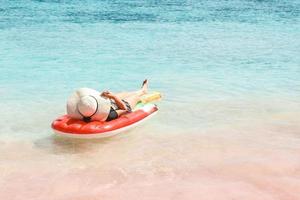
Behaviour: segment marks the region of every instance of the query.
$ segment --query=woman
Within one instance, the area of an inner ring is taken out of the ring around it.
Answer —
[[[81,119],[86,122],[93,121],[110,121],[117,118],[124,113],[131,112],[132,110],[141,99],[141,96],[148,92],[148,82],[146,78],[143,83],[141,89],[136,91],[130,92],[114,93],[107,91],[100,93],[92,89],[86,88],[82,88],[76,91],[69,99],[67,103],[67,111],[68,115],[75,119]]]

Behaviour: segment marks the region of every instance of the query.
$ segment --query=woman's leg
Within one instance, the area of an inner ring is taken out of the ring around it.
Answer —
[[[144,81],[142,87],[140,90],[130,92],[126,92],[116,93],[115,95],[121,99],[123,99],[133,96],[139,96],[139,97],[147,93],[148,91],[148,83],[147,79],[145,80]]]
[[[124,100],[128,102],[131,108],[133,109],[136,105],[141,99],[141,96],[147,93],[148,91],[148,83],[147,79],[143,81],[142,88],[140,90],[132,92],[125,92],[116,94],[119,98]]]
[[[121,99],[123,99],[130,96],[136,96],[134,95],[142,96],[144,94],[143,91],[139,90],[138,91],[126,92],[122,92],[114,94]]]
[[[130,106],[132,110],[141,99],[141,96],[137,95],[131,95],[133,96],[129,96],[123,99],[127,102],[128,102],[129,106],[130,104]]]

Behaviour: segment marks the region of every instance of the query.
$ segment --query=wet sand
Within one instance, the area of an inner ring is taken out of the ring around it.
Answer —
[[[227,199],[272,200],[276,199],[295,200],[300,198],[300,166],[300,125],[297,116],[287,115],[281,115],[253,124],[233,124],[215,128],[209,128],[187,132],[177,132],[158,134],[159,129],[150,123],[129,133],[116,136],[109,139],[86,141],[47,136],[33,140],[21,141],[15,140],[1,141],[0,150],[1,175],[0,199],[16,200],[21,199],[55,199],[59,200],[108,199],[206,199],[218,200]]]

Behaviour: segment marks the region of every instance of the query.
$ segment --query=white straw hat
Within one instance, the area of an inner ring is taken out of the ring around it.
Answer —
[[[80,114],[85,117],[89,117],[94,115],[94,113],[96,113],[98,109],[98,104],[97,99],[92,96],[88,95],[90,96],[85,96],[81,97],[79,101],[78,100],[77,108]]]
[[[89,88],[80,88],[73,94],[69,97],[67,104],[67,114],[71,117],[77,119],[90,118],[91,120],[104,121],[107,119],[110,109],[111,104],[110,103],[109,99],[106,99],[100,96],[100,92],[97,91]]]

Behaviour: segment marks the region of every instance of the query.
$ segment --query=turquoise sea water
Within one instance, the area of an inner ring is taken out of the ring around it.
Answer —
[[[43,0],[39,1],[15,1],[1,0],[0,5],[0,107],[1,111],[0,132],[1,155],[0,168],[6,172],[0,175],[3,180],[0,195],[8,199],[52,199],[51,195],[63,200],[63,190],[58,187],[73,182],[67,190],[69,199],[90,199],[99,194],[108,199],[119,199],[127,191],[130,198],[135,199],[138,192],[129,188],[137,185],[146,200],[153,193],[166,199],[179,192],[179,199],[193,199],[189,194],[202,195],[209,199],[223,199],[212,191],[232,191],[227,198],[260,199],[275,199],[287,195],[289,199],[300,199],[292,191],[300,187],[299,176],[299,169],[300,97],[300,4],[297,0],[278,1],[228,0],[214,1],[98,1],[94,0],[78,1]],[[65,101],[72,91],[80,87],[91,87],[99,90],[108,89],[113,91],[136,90],[145,78],[150,79],[150,88],[164,93],[164,100],[159,103],[160,113],[144,126],[129,133],[104,141],[88,142],[63,140],[53,137],[50,126],[52,120],[65,112]],[[93,192],[78,192],[78,188],[93,188]],[[179,183],[178,188],[166,187],[173,182]],[[86,182],[80,187],[80,177],[85,177]],[[145,177],[150,184],[144,183]],[[50,182],[44,176],[50,176]],[[282,175],[282,179],[274,180]]]

